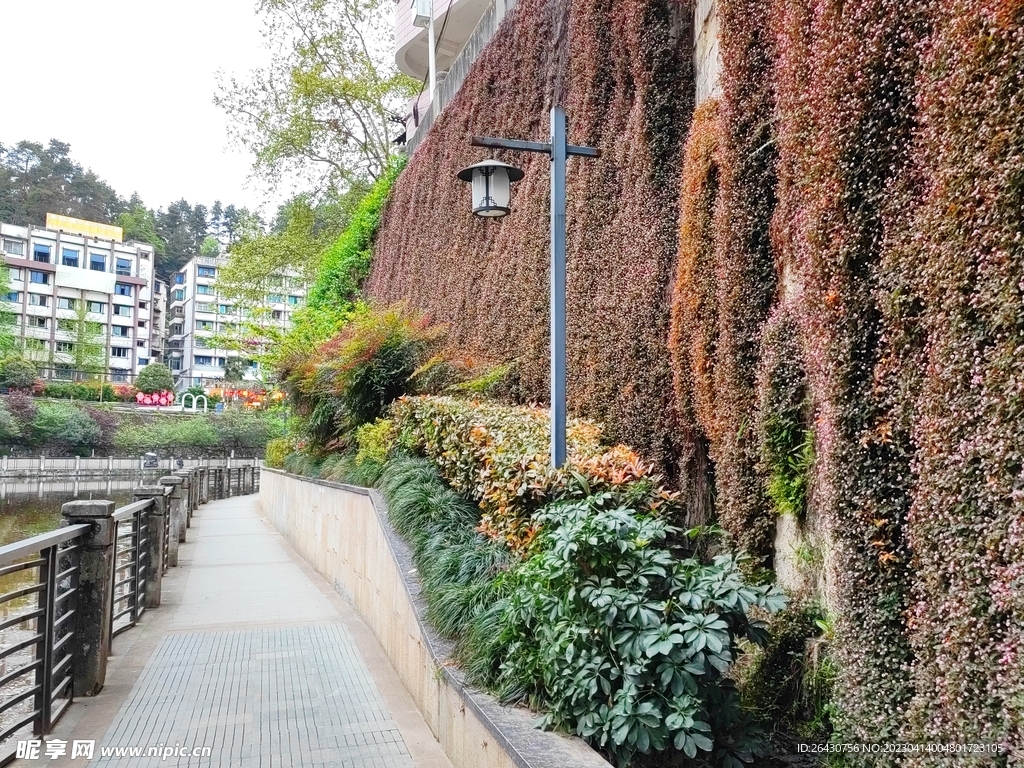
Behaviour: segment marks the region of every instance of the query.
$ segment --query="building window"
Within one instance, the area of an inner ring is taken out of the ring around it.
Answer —
[[[129,348],[116,347],[112,347],[110,351],[112,357],[121,358],[125,358],[129,357]]]
[[[70,319],[58,319],[57,324],[57,330],[67,332],[73,332],[75,329],[75,321]]]
[[[48,319],[44,317],[34,316],[28,316],[28,326],[31,327],[42,328],[44,329],[48,327]]]
[[[138,323],[138,327],[141,329],[145,329],[147,326],[147,322],[141,319]]]
[[[183,335],[183,326],[179,325],[172,325],[170,329],[171,335]]]
[[[112,306],[113,314],[120,316],[130,316],[132,313],[132,307],[129,305],[113,304]]]
[[[54,366],[54,378],[61,380],[69,380],[72,378],[73,370],[72,365],[59,363]]]
[[[139,309],[142,310],[147,310],[148,308],[148,302],[142,301],[141,300],[138,304]]]
[[[119,337],[130,337],[130,327],[115,325],[111,325],[111,335]]]
[[[17,268],[11,267],[9,270],[9,277],[10,281],[15,282],[23,282],[23,273],[21,268]]]
[[[175,284],[184,284],[184,282],[185,278],[183,274],[176,274],[174,280]]]
[[[64,341],[56,341],[56,351],[59,353],[69,353],[73,352],[74,346],[72,342]]]
[[[102,302],[92,301],[88,301],[88,311],[91,313],[96,313],[100,314],[105,313],[106,309],[106,303]]]
[[[116,383],[120,383],[127,382],[128,378],[128,373],[123,369],[115,369],[111,368],[111,380]]]
[[[169,366],[172,371],[181,371],[181,358],[172,358],[170,361],[170,366]]]
[[[115,283],[115,294],[118,295],[131,297],[133,294],[133,288],[131,285],[119,283]]]
[[[143,348],[146,347],[147,343],[145,340],[137,340],[137,347]]]
[[[91,253],[90,256],[90,270],[104,272],[106,271],[106,263],[105,256],[101,254]]]
[[[118,257],[116,260],[116,274],[120,275],[129,276],[131,275],[132,266],[132,262],[128,259]]]
[[[45,295],[33,293],[29,293],[29,304],[33,306],[45,307],[49,306],[49,297]]]
[[[206,338],[197,336],[194,340],[194,346],[198,348],[206,348],[209,346],[208,342]]]
[[[141,358],[141,356],[138,360],[138,365],[141,367],[145,366],[149,364],[149,359],[147,358]]]
[[[194,356],[195,365],[200,366],[208,366],[212,365],[213,358],[211,356],[199,355]]]
[[[79,257],[80,253],[78,250],[67,248],[62,248],[62,263],[64,266],[75,267],[79,267]]]
[[[34,351],[43,351],[47,348],[43,339],[28,338],[24,340],[26,349]]]
[[[275,310],[273,311],[272,312],[272,319],[274,320],[278,320],[282,319],[283,315],[283,312],[279,310]]]
[[[271,303],[280,303],[282,300],[282,296],[279,294],[267,294],[267,301]]]
[[[180,301],[184,300],[185,296],[185,291],[180,289],[174,291],[173,300],[176,301]]]
[[[300,300],[300,296],[290,295],[288,297],[288,303],[292,305],[298,305]]]
[[[211,277],[211,278],[216,276],[216,269],[212,267],[204,266],[199,266],[197,269],[197,275],[200,277]]]
[[[33,249],[33,260],[37,262],[46,263],[50,262],[50,246],[36,244]]]
[[[29,271],[30,278],[30,282],[38,284],[49,285],[50,281],[48,273],[31,270]]]
[[[229,314],[234,308],[230,305],[224,304],[220,304],[218,308],[220,314]]]
[[[71,310],[75,310],[77,305],[76,299],[71,298],[59,297],[58,300],[57,305],[59,309]]]
[[[203,284],[198,284],[196,287],[197,294],[201,294],[206,295],[214,294],[214,290],[212,286]]]
[[[13,256],[24,256],[24,243],[20,241],[4,239],[3,242],[3,250],[7,253]]]

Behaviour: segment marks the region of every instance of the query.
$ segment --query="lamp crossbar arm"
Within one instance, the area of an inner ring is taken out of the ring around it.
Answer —
[[[551,143],[515,140],[481,136],[472,136],[470,146],[540,153],[551,155],[552,150]],[[596,158],[601,156],[601,151],[596,148],[572,145],[566,145],[566,154],[570,155]]]

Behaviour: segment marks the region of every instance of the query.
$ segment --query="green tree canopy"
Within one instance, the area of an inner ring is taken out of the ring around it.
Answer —
[[[173,376],[167,366],[159,363],[150,363],[141,369],[136,379],[135,385],[138,390],[147,394],[174,389]]]
[[[393,117],[404,110],[405,102],[416,94],[419,83],[398,72],[393,61],[391,29],[384,0],[260,0],[258,10],[266,23],[266,36],[275,55],[272,66],[251,71],[246,79],[228,78],[222,81],[215,101],[233,118],[233,137],[255,154],[254,171],[272,184],[291,176],[312,180],[316,191],[344,188],[379,177],[395,150],[391,140]]]
[[[42,225],[48,212],[62,214],[102,222],[113,222],[126,207],[125,201],[93,171],[85,169],[70,158],[70,145],[52,138],[45,147],[40,143],[22,140],[12,147],[0,147],[0,220],[20,225]]]

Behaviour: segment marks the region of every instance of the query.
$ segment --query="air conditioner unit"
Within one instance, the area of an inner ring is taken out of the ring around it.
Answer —
[[[415,27],[427,28],[430,24],[432,13],[433,0],[412,0],[412,22]]]

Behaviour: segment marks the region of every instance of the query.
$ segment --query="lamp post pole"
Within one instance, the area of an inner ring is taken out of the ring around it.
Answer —
[[[568,156],[599,157],[601,152],[596,148],[568,145],[565,110],[556,104],[551,111],[551,135],[549,143],[534,142],[475,136],[470,140],[472,146],[549,154],[551,161],[551,207],[550,214],[551,236],[550,293],[551,413],[551,464],[554,469],[564,466],[567,457],[566,440],[567,411],[566,350],[566,169]]]

